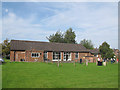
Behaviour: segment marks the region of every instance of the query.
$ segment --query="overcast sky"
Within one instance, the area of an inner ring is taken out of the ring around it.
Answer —
[[[3,14],[2,21],[2,40],[6,39],[6,38],[10,39],[25,40],[44,41],[48,41],[45,36],[48,36],[54,33],[59,30],[62,32],[66,31],[67,29],[71,27],[75,31],[76,37],[76,41],[79,43],[83,38],[87,39],[92,40],[93,43],[95,47],[99,47],[104,41],[108,42],[111,46],[113,48],[118,48],[118,3],[116,2],[95,2],[77,2],[73,3],[67,2],[40,2],[3,2],[2,5],[2,16]]]

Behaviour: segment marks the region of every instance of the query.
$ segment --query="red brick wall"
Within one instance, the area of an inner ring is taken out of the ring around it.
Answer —
[[[93,57],[87,57],[85,58],[91,61],[89,62],[96,62],[96,61],[98,58],[99,56],[101,59],[101,55],[99,54],[98,53],[98,57],[96,57],[92,54],[90,54],[88,55]]]
[[[20,61],[20,59],[25,59],[25,51],[10,51],[10,59],[11,61],[14,61],[15,58],[15,61]],[[14,58],[14,57],[16,57]],[[15,55],[15,56],[14,55]]]
[[[39,62],[43,62],[44,60],[43,54],[45,54],[43,52],[45,51],[32,50],[28,50],[26,51],[16,51],[15,54],[15,61],[20,61],[20,59],[24,59],[26,61],[30,62],[34,62],[36,60]],[[81,57],[83,60],[84,61],[83,57],[86,56],[94,56],[92,54],[88,53],[78,53],[79,55],[78,54],[78,59],[75,59],[75,52],[71,52],[71,60],[75,60],[76,62],[80,60]],[[47,55],[48,55],[48,59],[52,61],[53,59],[53,52],[48,52]],[[40,57],[31,57],[31,53],[33,52],[34,53],[41,53]],[[10,51],[10,60],[13,61],[14,61],[14,51]],[[90,62],[96,62],[94,61],[98,58],[96,57],[94,57],[90,58],[92,57],[88,57],[86,58],[92,61]],[[63,60],[63,52],[61,52],[61,60]]]
[[[88,53],[79,53],[79,58],[83,58],[84,56],[88,56],[90,54]]]
[[[14,51],[10,51],[10,61],[14,61]]]
[[[15,54],[15,61],[19,61],[18,62],[22,59],[24,59],[24,60],[29,62],[33,62],[37,60],[39,62],[40,61],[41,62],[45,61],[43,59],[43,51],[39,51],[33,50],[32,51],[28,50],[26,51],[16,51]],[[40,57],[31,57],[31,53],[33,52],[34,53],[41,53]],[[14,61],[14,51],[10,51],[10,60],[13,61]]]
[[[73,52],[72,55],[72,60],[75,60],[77,63],[81,58],[82,60],[84,56],[87,56],[91,53],[80,53],[79,51],[78,55],[78,59],[75,58],[75,52]]]
[[[72,61],[73,61],[75,57],[75,56],[73,52],[71,53],[72,57],[71,55]]]
[[[52,52],[46,52],[48,53],[47,56],[48,54],[48,58],[51,62],[53,58]]]
[[[63,61],[63,52],[61,52],[61,61]]]
[[[119,50],[117,48],[114,52],[114,53],[118,59]]]
[[[79,56],[79,52],[78,55],[78,59],[75,58],[75,52],[72,52],[72,60],[74,61],[75,59],[76,63],[78,61],[80,57]]]
[[[26,53],[26,61],[31,62],[35,62],[35,61],[39,62],[43,62],[44,61],[43,52],[44,51],[31,50],[27,50]],[[31,53],[41,53],[40,57],[31,57]]]
[[[15,61],[19,61],[18,62],[22,59],[26,60],[25,59],[25,51],[16,51],[15,54]]]

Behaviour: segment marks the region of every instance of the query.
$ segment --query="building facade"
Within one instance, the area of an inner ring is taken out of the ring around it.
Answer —
[[[80,44],[75,44],[59,43],[42,42],[35,41],[31,41],[15,40],[11,40],[11,41],[10,45],[11,43],[10,59],[11,61],[15,61],[20,62],[20,61],[31,62],[38,62],[51,61],[55,62],[53,61],[66,61],[64,62],[69,61],[75,61],[77,62],[81,59],[83,59],[84,62],[84,59],[88,59],[90,63],[91,62],[96,62],[94,61],[98,58],[97,57],[96,55],[100,55],[98,51],[95,52],[93,49],[92,51],[87,49],[83,46]]]

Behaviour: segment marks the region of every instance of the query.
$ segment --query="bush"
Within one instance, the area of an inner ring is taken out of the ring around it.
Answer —
[[[10,59],[10,55],[6,55],[6,59]]]

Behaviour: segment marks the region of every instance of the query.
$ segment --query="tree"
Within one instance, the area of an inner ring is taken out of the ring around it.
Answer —
[[[3,41],[2,46],[2,55],[5,56],[9,55],[10,53],[10,41],[7,39]]]
[[[76,43],[75,38],[76,36],[74,31],[72,31],[72,28],[70,28],[63,34],[59,31],[58,31],[54,34],[53,34],[46,38],[49,40],[49,42],[53,42],[66,43]]]
[[[48,37],[46,38],[50,41],[48,42],[56,42],[63,43],[64,41],[63,34],[59,31],[55,32],[57,33],[51,35]]]
[[[105,59],[109,58],[107,59],[114,58],[114,56],[115,56],[113,51],[110,47],[110,46],[107,42],[103,42],[101,46],[100,44],[99,50],[101,54],[102,59],[103,58],[107,58]]]
[[[69,28],[65,33],[64,39],[65,43],[76,43],[75,38],[76,36],[74,31],[72,31],[72,28]]]
[[[88,40],[84,39],[79,43],[88,49],[93,49],[94,47],[91,40]]]

